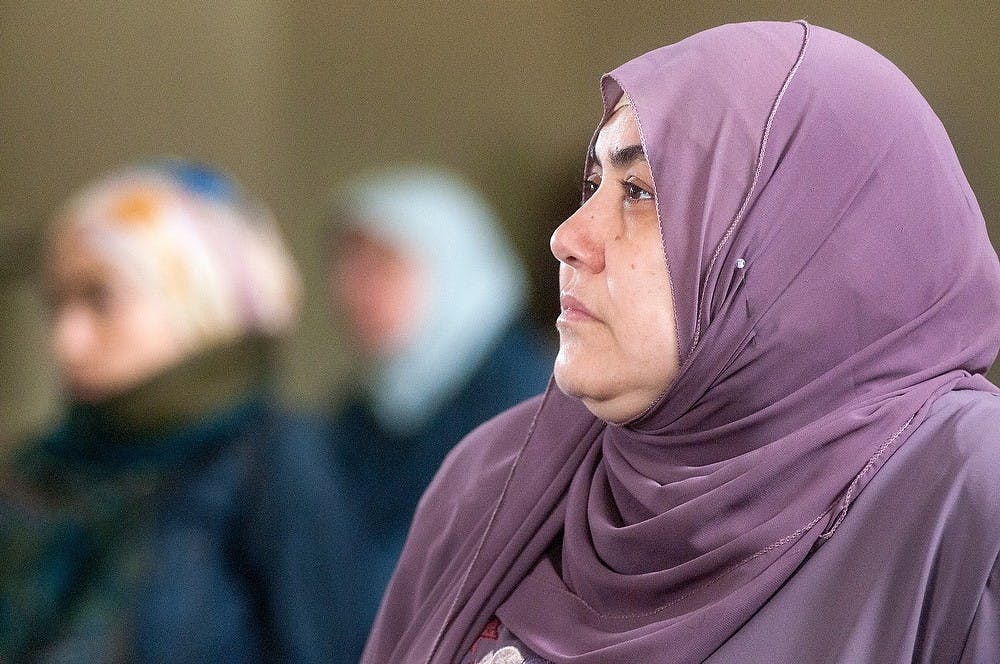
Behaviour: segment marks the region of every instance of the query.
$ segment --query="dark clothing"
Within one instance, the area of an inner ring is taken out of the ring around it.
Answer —
[[[367,567],[369,578],[360,589],[366,619],[370,623],[376,613],[382,593],[391,576],[406,537],[416,504],[448,451],[470,431],[503,410],[544,390],[551,374],[552,360],[537,336],[521,324],[515,324],[502,335],[493,349],[464,384],[422,428],[405,435],[395,434],[378,423],[367,400],[359,395],[347,401],[332,423],[330,437],[335,463],[340,473],[349,481],[349,494],[355,503],[358,532],[366,538],[365,548],[371,557]]]
[[[74,406],[57,432],[19,456],[9,470],[0,511],[0,659],[72,662],[132,661],[141,662],[338,662],[358,648],[363,636],[350,617],[355,611],[339,583],[349,580],[356,548],[347,539],[341,488],[321,456],[319,426],[279,412],[255,379],[244,381],[242,348],[220,352],[227,358],[188,364],[149,385],[106,404]],[[200,374],[198,385],[211,385],[213,377],[204,375],[206,362],[225,389],[189,393],[181,400],[163,385],[178,382],[177,374]],[[178,420],[176,413],[134,411],[135,403],[169,404],[176,398],[189,410]]]

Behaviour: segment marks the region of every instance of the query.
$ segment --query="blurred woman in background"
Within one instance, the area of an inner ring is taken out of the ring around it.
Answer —
[[[53,309],[52,344],[69,403],[66,416],[54,432],[16,456],[5,475],[0,506],[0,660],[173,662],[330,661],[356,651],[359,638],[338,583],[353,554],[341,519],[341,487],[317,459],[319,431],[302,419],[285,415],[276,407],[273,385],[276,345],[298,321],[300,278],[267,210],[225,175],[193,163],[167,159],[126,168],[82,189],[63,209],[52,227],[47,264]]]
[[[431,166],[395,167],[344,184],[333,204],[329,280],[332,304],[344,321],[365,363],[357,388],[336,411],[330,437],[336,465],[351,482],[349,494],[358,508],[358,531],[367,537],[371,578],[360,588],[367,619],[372,619],[405,538],[416,502],[446,453],[468,432],[504,409],[544,390],[551,373],[552,357],[538,335],[525,320],[526,284],[523,268],[492,209],[475,189],[454,175]]]

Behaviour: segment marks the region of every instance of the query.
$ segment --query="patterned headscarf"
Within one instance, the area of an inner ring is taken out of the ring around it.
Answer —
[[[191,352],[250,335],[273,337],[285,335],[297,320],[301,297],[300,278],[269,211],[226,175],[196,163],[170,159],[137,164],[104,177],[80,191],[57,217],[54,232],[69,230],[81,232],[84,240],[114,265],[136,280],[149,296],[161,299],[182,342]]]

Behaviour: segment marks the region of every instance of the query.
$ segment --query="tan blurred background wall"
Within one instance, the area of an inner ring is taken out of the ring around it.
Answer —
[[[740,20],[805,18],[864,40],[898,64],[921,89],[948,128],[996,241],[1000,238],[1000,160],[996,118],[1000,117],[1000,13],[995,2],[740,2],[596,2],[591,0],[483,3],[259,2],[3,1],[0,14],[0,445],[21,439],[51,421],[57,405],[55,381],[46,353],[43,309],[38,294],[39,240],[45,220],[62,198],[89,179],[126,161],[162,153],[195,157],[229,170],[272,204],[306,273],[308,297],[304,325],[286,349],[284,385],[287,399],[306,406],[320,405],[342,381],[351,360],[327,311],[323,293],[320,208],[327,190],[341,177],[391,161],[433,161],[457,168],[479,184],[502,212],[536,279],[536,309],[543,318],[554,312],[554,261],[547,254],[547,237],[574,199],[584,147],[600,114],[597,82],[601,73],[638,54],[716,24]]]

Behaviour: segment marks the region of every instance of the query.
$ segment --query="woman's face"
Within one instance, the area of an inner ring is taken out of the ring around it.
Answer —
[[[667,388],[678,371],[679,357],[673,302],[657,212],[651,171],[642,146],[635,113],[624,98],[597,136],[594,157],[584,185],[585,203],[555,231],[551,239],[551,251],[560,262],[560,289],[561,313],[556,322],[561,342],[554,369],[555,378],[562,391],[580,398],[591,412],[606,421],[623,422],[643,413]]]
[[[81,233],[68,229],[56,236],[51,257],[51,272],[53,307],[52,347],[65,387],[75,399],[86,402],[100,401],[133,387],[180,360],[184,353],[179,337],[163,303],[142,290],[140,285],[90,247]]]
[[[353,335],[365,354],[373,358],[387,358],[407,345],[418,322],[418,316],[425,302],[426,281],[424,271],[416,260],[397,247],[368,233],[359,231],[347,233],[340,241],[330,274],[331,295],[334,302],[341,306]]]

